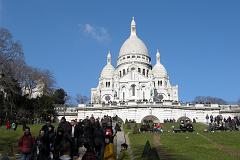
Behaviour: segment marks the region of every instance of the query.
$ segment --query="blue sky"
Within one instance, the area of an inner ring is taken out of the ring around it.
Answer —
[[[235,101],[240,98],[240,62],[240,1],[203,0],[199,1],[186,0],[152,1],[122,0],[124,1],[95,1],[89,0],[85,1],[71,0],[0,0],[0,26],[9,29],[15,39],[20,41],[23,47],[26,61],[32,66],[44,69],[49,69],[54,75],[57,82],[56,87],[61,87],[65,89],[70,96],[75,97],[76,94],[90,95],[90,88],[97,86],[99,75],[106,62],[106,55],[109,49],[112,54],[113,63],[115,66],[120,47],[129,35],[129,29],[131,18],[133,15],[137,24],[137,31],[139,36],[145,43],[148,48],[152,60],[152,64],[155,64],[155,58],[156,50],[159,49],[161,54],[161,61],[167,70],[172,84],[179,84],[179,96],[181,101],[191,101],[197,96],[213,96],[222,98],[228,101]]]

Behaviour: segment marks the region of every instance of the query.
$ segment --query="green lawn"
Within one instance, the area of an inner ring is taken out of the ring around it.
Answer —
[[[160,134],[147,133],[137,134],[132,134],[130,130],[125,127],[125,132],[129,132],[129,138],[133,152],[134,156],[138,159],[142,159],[141,157],[143,150],[145,144],[148,139],[152,147],[155,147],[160,150],[167,154],[171,159],[178,160],[200,160],[204,159],[211,160],[236,160],[240,159],[240,132],[224,132],[204,133],[203,130],[207,127],[202,124],[194,124],[195,131],[192,133],[172,133],[172,126],[179,127],[179,124],[173,124],[167,123],[169,124],[164,124],[164,133]]]

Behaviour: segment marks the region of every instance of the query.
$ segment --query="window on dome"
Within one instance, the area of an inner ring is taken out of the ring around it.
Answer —
[[[141,69],[139,68],[138,67],[138,72],[141,73]]]
[[[134,71],[136,69],[133,67],[132,66],[131,71]]]
[[[162,81],[158,81],[158,86],[162,86]]]
[[[142,58],[143,59],[145,59],[144,55]]]
[[[142,58],[139,56],[137,56],[137,58]]]
[[[125,58],[126,57],[123,57],[123,61]]]
[[[132,58],[135,58],[135,56],[132,56]]]
[[[110,82],[106,82],[106,87],[110,87]]]
[[[125,74],[125,69],[123,69],[123,77]]]
[[[130,56],[127,56],[127,58],[130,58]]]
[[[119,73],[121,78],[121,75],[122,77],[121,71]]]
[[[145,75],[145,69],[143,69],[142,72],[143,75]]]
[[[147,78],[148,76],[149,70],[147,70]]]

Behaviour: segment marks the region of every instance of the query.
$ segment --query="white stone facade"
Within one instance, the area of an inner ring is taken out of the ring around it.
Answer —
[[[149,101],[147,102],[160,101],[178,101],[178,86],[171,86],[170,82],[169,77],[165,68],[160,61],[160,54],[157,50],[156,59],[156,63],[152,68],[151,61],[151,57],[149,57],[148,50],[143,41],[137,36],[136,29],[136,24],[133,18],[131,25],[131,32],[129,37],[123,44],[120,50],[119,55],[117,61],[117,66],[114,68],[111,63],[111,55],[109,51],[107,58],[107,63],[102,71],[99,79],[99,83],[97,87],[91,89],[91,103],[96,104],[109,103],[134,102]]]
[[[117,61],[117,66],[113,67],[111,63],[111,56],[110,51],[107,56],[107,63],[102,70],[97,87],[91,89],[91,105],[79,104],[77,109],[77,114],[74,113],[76,119],[83,119],[87,116],[92,116],[102,118],[105,114],[113,117],[117,115],[119,117],[124,121],[127,119],[135,120],[139,124],[147,116],[153,116],[158,119],[161,123],[168,119],[173,119],[177,120],[182,117],[187,117],[192,120],[194,119],[198,122],[206,123],[206,115],[211,115],[216,116],[221,114],[225,118],[240,115],[240,106],[231,107],[231,105],[225,106],[221,106],[217,104],[206,105],[202,104],[190,105],[192,104],[180,104],[178,97],[178,86],[172,86],[170,83],[169,77],[165,68],[160,61],[160,54],[157,50],[156,59],[156,63],[153,67],[151,64],[151,59],[149,56],[147,48],[141,39],[136,35],[136,24],[133,18],[131,25],[131,33],[128,39],[122,44]],[[68,118],[72,118],[70,113]]]

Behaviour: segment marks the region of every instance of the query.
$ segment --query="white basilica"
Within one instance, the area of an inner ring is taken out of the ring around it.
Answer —
[[[211,115],[216,116],[220,114],[225,118],[232,117],[240,114],[240,106],[211,104],[201,104],[181,103],[178,99],[178,86],[171,86],[168,74],[166,70],[160,61],[160,54],[157,50],[156,59],[156,64],[152,66],[151,63],[151,59],[149,56],[147,48],[143,42],[136,34],[136,24],[133,18],[131,25],[131,32],[129,37],[121,47],[117,61],[117,66],[113,67],[111,63],[111,54],[108,52],[107,59],[107,63],[104,67],[99,78],[99,82],[97,87],[91,89],[91,104],[80,104],[74,109],[70,107],[68,111],[64,109],[58,112],[58,117],[65,116],[68,120],[75,119],[83,119],[87,116],[93,115],[96,117],[102,118],[105,114],[113,117],[117,115],[121,120],[129,119],[134,120],[138,123],[141,123],[145,118],[150,117],[162,123],[167,119],[173,119],[178,120],[186,117],[192,120],[194,119],[198,122],[206,123],[205,115]]]
[[[136,24],[133,17],[131,24],[131,30],[129,38],[124,42],[120,50],[119,55],[117,61],[117,66],[113,67],[111,63],[111,55],[109,51],[107,58],[107,63],[104,67],[99,78],[99,82],[97,87],[91,89],[91,103],[95,104],[98,103],[108,103],[112,102],[116,103],[127,102],[140,102],[144,101],[148,102],[167,101],[178,101],[178,86],[172,86],[170,83],[169,77],[165,68],[161,63],[160,58],[160,54],[157,50],[156,57],[156,64],[152,67],[151,61],[151,57],[149,57],[148,50],[146,46],[142,40],[137,36],[136,28]]]

